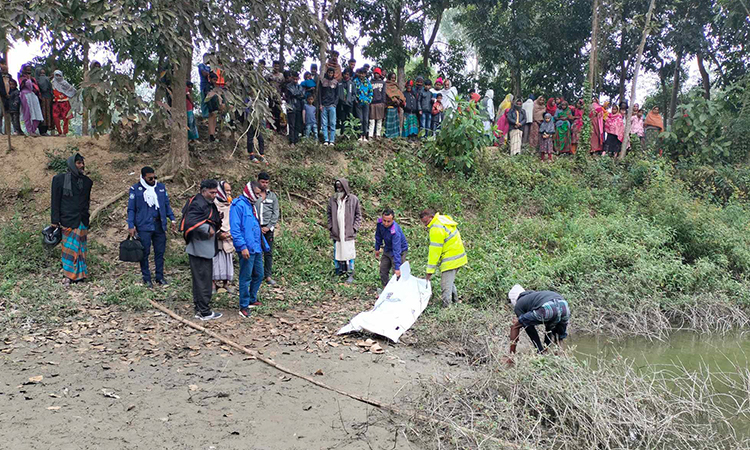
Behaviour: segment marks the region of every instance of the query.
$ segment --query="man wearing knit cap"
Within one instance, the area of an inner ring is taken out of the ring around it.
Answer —
[[[553,291],[526,291],[522,286],[515,284],[508,294],[508,299],[513,308],[516,316],[510,329],[510,353],[515,354],[521,328],[524,328],[527,334],[536,347],[539,353],[543,353],[552,342],[562,346],[562,342],[567,336],[567,326],[571,315],[569,305],[560,294]],[[535,325],[545,325],[545,338],[543,346]]]

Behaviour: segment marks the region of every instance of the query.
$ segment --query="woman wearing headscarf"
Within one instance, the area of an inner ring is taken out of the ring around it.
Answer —
[[[44,121],[39,127],[41,135],[45,135],[48,130],[54,130],[53,115],[52,110],[53,90],[50,78],[47,76],[44,68],[39,68],[37,72],[37,83],[39,90],[39,96],[40,104]]]
[[[554,97],[550,97],[547,103],[546,110],[546,112],[550,114],[554,117],[557,111],[557,106],[556,101]]]
[[[556,130],[554,137],[554,148],[559,153],[572,153],[571,142],[571,125],[574,120],[573,114],[566,101],[564,99],[560,104],[554,117]]]
[[[605,122],[604,131],[608,134],[604,146],[604,151],[613,157],[619,154],[621,150],[622,143],[624,136],[624,126],[623,119],[618,106],[612,106],[612,109]]]
[[[27,133],[31,136],[38,136],[38,128],[44,119],[38,98],[34,91],[34,86],[32,80],[29,78],[25,78],[20,90],[21,110]]]
[[[416,94],[413,89],[414,83],[413,81],[409,81],[406,85],[406,91],[404,92],[405,102],[403,109],[404,111],[404,117],[403,136],[408,138],[417,136],[419,132],[419,122],[417,116],[419,109],[419,105]]]
[[[220,214],[221,220],[221,227],[217,234],[217,238],[219,242],[219,250],[213,259],[213,291],[219,290],[219,282],[223,282],[222,288],[228,291],[228,286],[233,280],[234,271],[233,256],[235,250],[230,227],[230,209],[232,201],[232,196],[231,185],[226,181],[223,180],[219,182],[217,195],[214,202]]]
[[[498,146],[502,147],[503,146],[508,135],[510,126],[506,114],[511,109],[514,96],[511,94],[507,94],[497,111],[496,116],[497,131],[495,135],[498,141]]]
[[[555,123],[550,113],[543,112],[543,122],[538,126],[539,130],[538,133],[539,149],[541,160],[544,161],[546,156],[551,163],[553,156],[553,137],[555,133]]]
[[[604,135],[604,124],[603,119],[604,109],[599,103],[597,98],[593,98],[589,114],[589,117],[591,121],[590,150],[590,154],[599,154],[603,151]]]
[[[646,146],[649,147],[657,140],[659,134],[664,131],[663,119],[660,113],[660,108],[656,105],[647,115],[643,123],[646,141]]]
[[[482,119],[485,131],[489,133],[491,128],[492,120],[495,116],[494,105],[493,101],[494,95],[494,91],[490,89],[487,90],[484,98],[480,102],[479,107],[480,115]]]
[[[530,130],[529,143],[532,148],[538,149],[540,141],[539,140],[540,126],[544,119],[544,115],[546,112],[545,100],[543,96],[541,96],[534,101],[532,116],[533,121],[532,121]]]
[[[52,81],[53,93],[53,118],[58,135],[64,136],[68,134],[69,128],[69,122],[73,115],[71,110],[70,99],[77,94],[76,89],[67,82],[63,77],[62,71],[56,70]]]
[[[398,87],[395,73],[391,73],[388,77],[385,88],[386,104],[386,113],[385,136],[388,138],[394,138],[400,136],[399,116],[398,111],[406,102],[404,95]]]

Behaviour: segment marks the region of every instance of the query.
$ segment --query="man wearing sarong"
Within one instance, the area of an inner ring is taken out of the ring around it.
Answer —
[[[85,166],[84,158],[78,153],[67,158],[67,172],[55,176],[52,181],[51,192],[51,225],[62,229],[62,267],[64,276],[63,284],[68,285],[72,282],[83,281],[88,275],[86,260],[87,254],[87,235],[89,224],[89,213],[91,190],[93,183],[91,179],[84,174]]]
[[[539,353],[543,353],[553,342],[561,346],[563,341],[567,336],[567,326],[571,315],[569,305],[560,294],[552,291],[526,291],[521,285],[516,285],[508,292],[508,298],[514,310],[516,316],[510,329],[510,353],[515,354],[521,328],[524,329]],[[545,325],[545,337],[543,345],[536,329],[536,325]]]

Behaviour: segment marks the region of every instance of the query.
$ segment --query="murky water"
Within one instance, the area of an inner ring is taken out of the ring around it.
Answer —
[[[594,335],[572,335],[567,344],[575,347],[577,357],[593,362],[594,357],[614,357],[618,355],[634,361],[636,366],[644,368],[657,365],[681,365],[691,371],[696,371],[702,366],[706,366],[713,371],[736,372],[736,367],[747,368],[750,361],[750,332],[725,334],[701,334],[685,331],[673,332],[665,341],[651,340],[638,337],[615,339]]]
[[[567,344],[575,347],[575,356],[596,366],[597,359],[622,357],[634,362],[637,369],[644,372],[661,370],[670,366],[681,366],[690,372],[708,373],[715,374],[721,371],[738,382],[732,389],[720,382],[712,384],[718,393],[729,393],[741,399],[749,396],[744,384],[742,373],[747,371],[750,360],[750,332],[738,332],[724,335],[712,334],[702,334],[684,331],[673,332],[665,341],[650,340],[637,337],[614,339],[596,335],[572,335]],[[729,420],[740,438],[750,438],[750,417],[737,416]],[[727,411],[733,411],[731,402],[726,402]]]

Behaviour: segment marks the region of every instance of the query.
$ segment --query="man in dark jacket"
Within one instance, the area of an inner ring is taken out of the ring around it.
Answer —
[[[280,218],[280,209],[278,196],[274,192],[270,190],[270,174],[261,171],[258,175],[258,182],[264,191],[264,195],[259,201],[257,205],[258,217],[261,227],[261,231],[267,242],[268,248],[264,253],[263,261],[264,269],[264,278],[269,285],[274,286],[277,284],[272,277],[272,273],[273,257],[272,252],[274,240],[274,233],[278,222]]]
[[[356,256],[355,241],[357,232],[360,227],[362,218],[360,203],[356,195],[350,194],[348,182],[345,178],[339,178],[334,184],[335,193],[329,200],[327,208],[328,229],[334,244],[334,262],[336,274],[340,276],[344,274],[348,274],[347,284],[353,283],[354,263]]]
[[[320,83],[320,93],[321,131],[325,146],[332,145],[335,143],[336,124],[336,107],[338,103],[338,81],[335,77],[335,69],[332,67],[328,67],[324,76]]]
[[[424,132],[424,137],[428,136],[431,130],[432,120],[432,94],[431,89],[432,85],[431,81],[429,79],[425,80],[422,88],[418,90],[418,100],[420,111],[419,113],[420,127]]]
[[[369,137],[380,138],[382,134],[382,123],[385,118],[386,100],[386,82],[382,75],[382,70],[376,67],[373,71],[373,76],[371,81],[373,93],[372,100],[370,104],[369,123]]]
[[[186,251],[189,256],[189,261],[192,277],[192,292],[196,312],[195,318],[204,321],[221,318],[222,314],[210,310],[210,301],[212,296],[213,258],[218,252],[218,243],[216,237],[216,232],[221,229],[222,220],[214,201],[218,192],[218,182],[214,180],[203,180],[200,186],[200,192],[190,199],[183,208],[180,229],[187,244]]]
[[[355,98],[355,91],[354,84],[352,80],[352,73],[347,70],[345,70],[342,75],[343,78],[338,87],[338,94],[339,96],[337,110],[337,119],[339,128],[343,133],[345,126],[345,122],[349,120],[349,116],[354,113],[353,109]]]
[[[142,167],[140,181],[130,188],[127,212],[127,219],[128,231],[131,238],[136,237],[136,232],[144,248],[143,260],[139,261],[144,284],[148,287],[152,287],[151,275],[148,258],[150,253],[151,246],[153,242],[156,277],[156,283],[163,285],[168,284],[164,277],[164,256],[166,248],[166,239],[167,219],[171,221],[173,230],[176,230],[176,220],[172,210],[166,188],[162,183],[157,183],[153,167]]]
[[[304,88],[299,85],[299,76],[298,72],[290,72],[285,88],[285,98],[287,106],[287,120],[289,128],[289,140],[290,144],[296,144],[299,140],[299,136],[301,133],[304,125],[302,122],[302,112],[304,105],[304,101],[306,97]]]
[[[382,286],[385,287],[389,280],[391,267],[397,277],[401,276],[400,268],[408,250],[408,244],[404,234],[400,227],[394,220],[394,213],[392,209],[386,208],[379,219],[376,227],[375,240],[375,257],[380,260],[380,277]],[[382,258],[380,255],[382,247],[383,253]]]
[[[560,294],[552,291],[526,291],[521,285],[516,285],[508,292],[508,298],[514,310],[516,316],[510,330],[510,353],[515,354],[521,328],[523,328],[536,347],[539,353],[543,353],[552,342],[562,346],[562,340],[567,337],[567,326],[571,315],[568,303]],[[537,325],[545,325],[545,340],[543,345],[535,327]]]
[[[68,172],[53,176],[51,191],[51,222],[52,226],[61,228],[63,237],[61,254],[62,266],[64,275],[63,284],[67,285],[71,283],[84,280],[88,274],[86,261],[87,251],[87,234],[89,226],[89,213],[91,190],[93,181],[84,174],[85,166],[84,158],[78,153],[69,157],[67,161]]]

